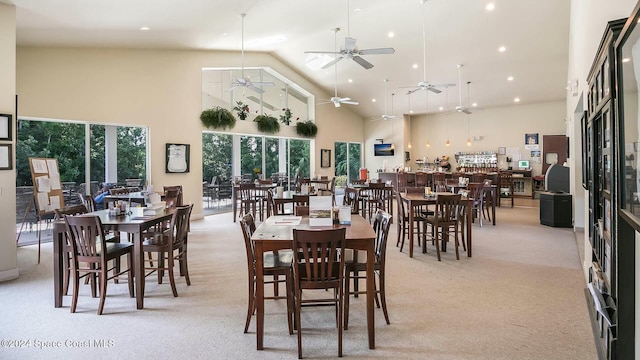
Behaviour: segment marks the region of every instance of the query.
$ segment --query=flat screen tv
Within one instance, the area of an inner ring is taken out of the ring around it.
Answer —
[[[394,156],[394,149],[392,148],[392,144],[386,143],[388,144],[374,144],[374,156]]]

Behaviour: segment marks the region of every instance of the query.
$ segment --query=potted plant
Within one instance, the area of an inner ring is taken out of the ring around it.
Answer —
[[[315,137],[318,129],[316,124],[312,121],[311,120],[307,120],[307,121],[298,122],[296,125],[296,130],[297,134],[306,137]]]
[[[264,114],[262,115],[258,115],[253,121],[257,122],[258,130],[265,133],[274,134],[280,131],[280,124],[275,117],[268,115]]]
[[[236,101],[236,105],[233,109],[241,120],[246,120],[249,110],[249,106],[245,104],[241,101]]]
[[[288,108],[284,108],[283,110],[282,108],[283,114],[280,115],[280,120],[283,124],[290,125],[292,114],[291,110]]]
[[[219,129],[230,129],[235,126],[236,120],[232,113],[228,110],[224,108],[220,107],[215,107],[210,109],[204,110],[201,114],[200,119],[204,126],[208,128]]]

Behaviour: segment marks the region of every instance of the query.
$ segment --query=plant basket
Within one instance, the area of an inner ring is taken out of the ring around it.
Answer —
[[[296,130],[297,134],[306,137],[315,137],[317,133],[318,129],[316,124],[309,120],[308,121],[304,121],[296,123]]]
[[[254,120],[257,124],[259,131],[265,133],[274,134],[280,131],[280,125],[279,121],[275,117],[267,115],[258,115]]]
[[[228,110],[224,108],[219,107],[215,107],[210,109],[204,110],[201,114],[200,119],[204,126],[208,128],[219,129],[231,129],[236,125],[236,120],[232,113]]]

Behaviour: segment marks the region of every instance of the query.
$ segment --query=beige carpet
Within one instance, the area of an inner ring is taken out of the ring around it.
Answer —
[[[401,254],[395,246],[395,224],[390,237],[388,252],[388,303],[391,325],[385,325],[381,310],[376,310],[376,350],[368,350],[364,298],[352,299],[349,330],[344,333],[344,356],[349,358],[482,359],[597,359],[582,289],[585,285],[572,230],[540,226],[537,207],[498,208],[498,226],[474,226],[474,257],[456,261],[452,251],[443,254],[442,262],[437,261],[432,246],[425,255],[416,247],[413,260],[408,257],[408,248]],[[89,296],[88,286],[82,286],[77,313],[69,313],[70,297],[65,297],[63,309],[53,308],[51,244],[44,245],[42,264],[36,265],[36,246],[18,248],[20,279],[0,284],[0,359],[78,359],[87,357],[99,359],[293,359],[297,357],[295,336],[287,335],[285,300],[266,302],[265,351],[256,351],[254,319],[249,334],[243,334],[247,297],[246,262],[241,232],[228,213],[193,222],[189,241],[191,284],[188,288],[182,278],[177,280],[179,297],[173,298],[168,284],[157,285],[151,278],[147,279],[145,310],[138,311],[124,284],[109,284],[104,316],[96,316],[98,300]],[[331,358],[337,356],[337,333],[331,308],[306,308],[302,315],[304,358]],[[9,348],[5,340],[21,340],[21,348]],[[56,342],[61,342],[61,347],[43,347]],[[100,347],[96,340],[105,340]]]

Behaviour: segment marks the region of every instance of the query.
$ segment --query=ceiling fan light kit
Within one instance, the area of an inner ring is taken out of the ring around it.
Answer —
[[[359,102],[353,101],[348,97],[339,97],[337,87],[338,82],[337,73],[337,65],[334,61],[335,66],[334,67],[334,74],[335,78],[334,89],[334,96],[327,100],[318,104],[322,104],[333,103],[336,108],[340,107],[342,103],[343,104],[355,105],[359,105]],[[337,34],[340,30],[339,26],[338,28],[333,29],[334,33],[334,45],[337,49]]]

